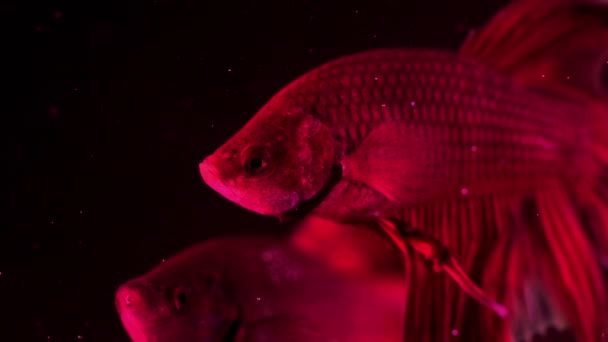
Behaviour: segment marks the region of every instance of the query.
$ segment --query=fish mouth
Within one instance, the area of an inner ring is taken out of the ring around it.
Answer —
[[[118,288],[115,294],[115,309],[121,314],[127,311],[134,312],[138,312],[142,310],[146,305],[146,287],[140,283],[136,281],[129,281]]]
[[[246,200],[248,197],[246,192],[236,186],[234,180],[224,178],[217,166],[218,157],[214,155],[210,155],[203,160],[199,165],[199,172],[207,186],[226,199],[248,210],[262,215],[273,216],[279,215],[281,211],[287,208],[291,209],[295,207],[299,201],[300,198],[297,192],[288,192],[280,194],[282,197],[278,200],[279,204],[279,208],[276,207],[276,203],[268,203],[261,195],[255,200]]]
[[[224,197],[234,202],[239,203],[239,196],[230,186],[226,184],[224,179],[222,178],[220,170],[217,167],[215,162],[218,158],[213,155],[210,155],[203,160],[199,165],[199,171],[206,185]]]
[[[115,294],[115,307],[119,315],[124,328],[132,340],[138,342],[145,342],[150,340],[148,329],[142,322],[142,314],[146,309],[147,305],[146,294],[146,286],[141,283],[142,282],[132,280],[121,285],[117,290]]]
[[[219,172],[217,168],[213,162],[213,156],[207,156],[199,165],[199,172],[203,179],[203,181],[211,187],[219,182],[220,182],[220,176]]]

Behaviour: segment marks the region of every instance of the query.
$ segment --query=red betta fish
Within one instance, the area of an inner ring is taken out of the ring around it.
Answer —
[[[408,274],[406,335],[415,341],[448,341],[455,330],[463,341],[525,340],[552,327],[573,329],[578,341],[597,341],[608,324],[607,264],[608,236],[608,2],[604,0],[518,0],[505,7],[487,25],[470,36],[458,52],[418,49],[382,49],[358,53],[328,62],[299,77],[271,98],[241,130],[200,164],[201,176],[210,187],[236,204],[260,214],[281,217],[299,211],[341,221],[396,217],[429,237],[415,240],[415,248],[407,248],[406,267]],[[434,255],[430,249],[444,247],[462,270],[488,296],[506,305],[510,315],[505,321],[479,306],[442,273],[433,274],[418,253]]]
[[[322,263],[306,256],[284,242],[264,237],[227,237],[204,242],[183,251],[145,274],[120,286],[116,294],[116,307],[126,330],[134,342],[367,342],[390,342],[400,340],[403,332],[404,292],[404,278],[353,277],[332,271]]]

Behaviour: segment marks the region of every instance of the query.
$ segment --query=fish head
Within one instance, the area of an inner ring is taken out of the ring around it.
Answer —
[[[295,208],[301,203],[311,198],[320,191],[328,181],[335,158],[334,139],[328,127],[301,104],[295,105],[283,100],[273,98],[238,132],[199,165],[200,172],[205,183],[227,199],[249,210],[263,215],[278,216]]]
[[[344,274],[331,269],[322,258],[313,257],[281,239],[256,236],[231,236],[204,241],[183,251],[155,267],[144,275],[124,283],[116,293],[116,307],[126,331],[134,342],[221,342],[264,341],[323,341],[396,341],[401,334],[404,308],[402,298],[404,291],[401,279],[394,290],[376,286],[393,280],[386,277]]]
[[[227,337],[233,335],[236,326],[238,329],[239,315],[238,306],[230,300],[217,275],[193,270],[186,272],[175,272],[170,269],[160,269],[156,268],[152,273],[129,281],[119,287],[115,297],[115,305],[126,331],[134,342],[153,342],[198,341],[218,342],[225,341]]]

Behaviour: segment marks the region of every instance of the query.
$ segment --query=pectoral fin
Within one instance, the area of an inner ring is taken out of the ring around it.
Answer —
[[[390,122],[382,124],[371,131],[352,154],[345,156],[343,163],[343,178],[349,180],[361,183],[380,193],[394,203],[400,205],[416,203],[440,191],[447,189],[450,183],[450,175],[446,174],[447,167],[441,165],[448,159],[448,148],[437,143],[432,143],[430,137],[424,137],[425,132],[417,131],[416,127],[402,122]]]

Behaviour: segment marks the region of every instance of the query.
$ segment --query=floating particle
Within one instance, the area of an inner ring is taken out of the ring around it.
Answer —
[[[227,68],[227,72],[232,72],[232,68]]]
[[[461,189],[461,193],[463,196],[467,196],[469,194],[469,190],[467,188],[463,188]]]
[[[261,301],[261,298],[260,297],[256,297],[256,301]]]
[[[544,78],[545,78],[545,74],[542,74],[541,77]]]
[[[77,339],[80,340],[84,339],[83,338],[83,336],[81,335],[77,335]]]
[[[416,102],[415,101],[411,101],[410,104],[411,107],[415,107],[416,106]]]
[[[164,259],[161,259],[162,264],[163,263],[167,260],[163,258]]]
[[[457,336],[459,335],[459,331],[457,329],[453,329],[451,332],[451,333],[453,336]]]
[[[477,152],[478,149],[476,145],[472,145],[474,146],[471,146],[471,151],[473,152]]]

